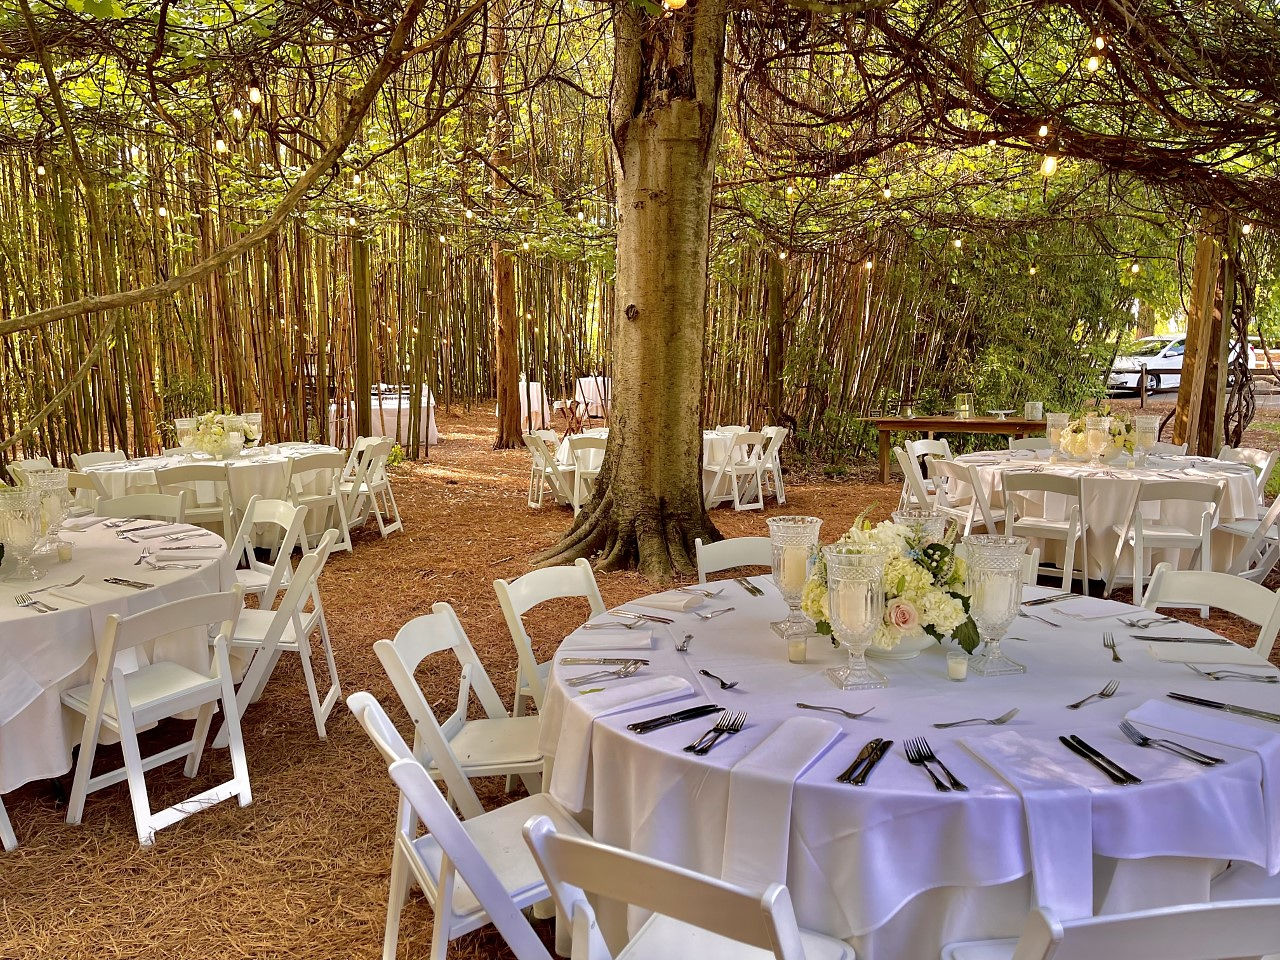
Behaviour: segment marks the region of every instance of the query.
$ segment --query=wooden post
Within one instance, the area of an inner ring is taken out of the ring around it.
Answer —
[[[1223,421],[1232,302],[1234,295],[1233,264],[1222,256],[1229,239],[1229,226],[1226,214],[1217,210],[1207,210],[1202,216],[1190,294],[1186,344],[1173,430],[1173,442],[1187,444],[1189,454],[1214,456],[1220,448],[1224,434]]]
[[[355,406],[356,436],[372,436],[371,392],[372,388],[371,341],[367,242],[362,230],[358,228],[352,233],[352,296],[355,345],[355,380],[353,401]]]

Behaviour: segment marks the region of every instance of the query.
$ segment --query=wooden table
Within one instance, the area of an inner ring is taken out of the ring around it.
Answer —
[[[1000,419],[993,417],[975,417],[962,419],[951,415],[938,416],[896,417],[871,418],[878,431],[878,451],[880,478],[882,483],[890,482],[890,433],[896,431],[926,433],[930,439],[937,433],[970,434],[998,434],[1022,438],[1029,435],[1042,433],[1047,429],[1044,421],[1019,418]]]

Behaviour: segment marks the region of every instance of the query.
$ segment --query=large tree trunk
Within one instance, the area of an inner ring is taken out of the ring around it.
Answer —
[[[1186,343],[1173,429],[1174,443],[1188,443],[1188,452],[1193,455],[1216,456],[1223,442],[1228,351],[1235,284],[1232,259],[1223,257],[1229,226],[1226,213],[1211,209],[1203,214],[1197,246],[1189,303]]]
[[[496,239],[492,245],[492,282],[495,390],[497,402],[497,429],[494,449],[509,449],[521,445],[517,342],[519,321],[516,313],[514,267],[512,257]],[[505,41],[506,0],[498,0],[491,6],[488,26],[489,68],[493,91],[491,114],[494,141],[490,159],[492,172],[492,212],[498,215],[505,204],[502,199],[509,187],[510,145],[512,133],[511,114],[505,91],[506,46]]]
[[[615,154],[618,224],[616,292],[613,325],[613,379],[611,425],[608,446],[594,494],[565,538],[542,558],[547,563],[600,554],[600,570],[638,566],[643,574],[657,580],[694,573],[694,538],[719,538],[704,509],[701,480],[703,349],[711,205],[718,132],[726,18],[725,0],[694,0],[671,16],[654,18],[630,3],[615,7],[615,60],[609,117]]]

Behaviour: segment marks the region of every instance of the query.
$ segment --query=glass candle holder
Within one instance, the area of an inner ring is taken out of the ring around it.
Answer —
[[[1110,445],[1110,434],[1111,418],[1106,416],[1100,416],[1088,415],[1085,422],[1087,447],[1094,463],[1100,463],[1103,454]]]
[[[1046,434],[1052,451],[1057,452],[1061,446],[1062,435],[1069,423],[1069,416],[1064,413],[1057,412],[1045,414]]]
[[[32,550],[39,536],[38,528],[39,524],[37,502],[31,487],[0,487],[0,541],[5,544],[5,560],[13,559],[5,579],[14,582],[29,582],[39,580],[41,575],[31,562]]]
[[[885,603],[884,570],[890,556],[888,551],[869,545],[837,545],[826,547],[824,553],[827,568],[829,620],[836,638],[848,653],[847,665],[826,671],[829,678],[839,689],[850,690],[882,688],[888,685],[888,678],[867,663],[865,654],[868,646],[883,623]]]
[[[789,609],[788,616],[783,620],[771,624],[772,630],[783,638],[806,637],[814,632],[813,625],[800,611],[804,585],[809,573],[811,560],[817,548],[821,519],[807,516],[780,516],[767,519],[772,549],[772,567],[773,579]]]
[[[972,535],[964,538],[967,566],[967,584],[970,596],[970,612],[982,640],[982,646],[970,665],[973,673],[984,676],[1026,673],[1025,666],[1007,657],[1000,648],[1000,640],[1017,615],[1022,595],[1022,567],[1027,545],[1026,538],[989,535]]]
[[[60,527],[66,518],[71,502],[69,487],[70,470],[66,468],[51,468],[32,473],[28,481],[35,501],[35,517],[42,534],[33,546],[32,553],[37,556],[57,554],[61,542],[59,538]]]
[[[893,521],[912,530],[913,538],[921,545],[940,542],[945,534],[946,518],[930,506],[912,506],[902,508],[892,513]]]

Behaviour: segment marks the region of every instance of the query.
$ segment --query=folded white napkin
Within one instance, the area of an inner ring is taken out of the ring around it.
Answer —
[[[561,650],[651,650],[655,647],[653,633],[649,629],[638,627],[630,629],[619,627],[605,629],[579,630],[565,640],[561,645]]]
[[[1061,919],[1076,919],[1093,915],[1093,880],[1092,803],[1090,793],[1080,781],[1081,774],[1093,769],[1060,746],[1030,739],[1010,730],[982,737],[973,736],[961,739],[965,747],[1009,783],[1021,795],[1027,826],[1032,878],[1038,904],[1050,908]]]
[[[628,602],[632,605],[646,607],[653,609],[677,612],[685,612],[703,602],[705,598],[701,596],[692,594],[672,592],[660,594]]]
[[[64,520],[62,526],[63,530],[68,530],[80,532],[96,525],[108,519],[107,517],[103,517],[91,515]]]
[[[1249,722],[1209,710],[1161,700],[1150,700],[1126,714],[1126,718],[1150,734],[1169,737],[1180,742],[1190,739],[1251,752],[1258,756],[1261,764],[1261,787],[1268,826],[1267,871],[1274,876],[1280,869],[1280,736],[1273,730],[1266,730]]]
[[[1237,664],[1258,667],[1266,667],[1270,664],[1251,650],[1238,644],[1216,644],[1152,642],[1148,644],[1152,657],[1161,662],[1202,664]]]
[[[810,717],[789,717],[731,769],[727,811],[727,824],[721,876],[725,880],[758,889],[772,882],[786,883],[793,790],[797,780],[831,745],[840,735],[840,727],[832,721]]]
[[[549,792],[570,811],[580,812],[584,809],[588,770],[591,755],[593,726],[596,719],[621,712],[688,697],[695,691],[687,680],[673,676],[662,676],[616,684],[604,690],[568,698],[564,706],[564,713],[555,750],[555,759]]]
[[[161,548],[151,555],[161,562],[181,562],[185,560],[212,560],[221,558],[225,551],[219,547],[211,545],[210,546],[184,550]]]
[[[1052,604],[1053,611],[1082,620],[1089,620],[1113,618],[1124,615],[1139,615],[1131,605],[1101,598],[1081,597]]]

